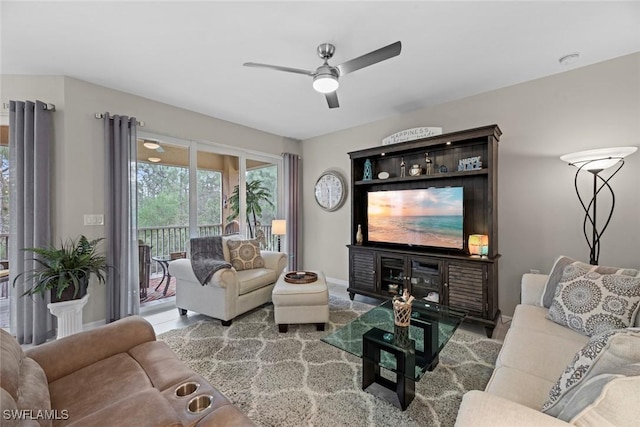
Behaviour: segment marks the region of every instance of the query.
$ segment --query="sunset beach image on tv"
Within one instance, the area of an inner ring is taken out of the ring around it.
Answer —
[[[463,187],[458,187],[435,188],[391,191],[374,191],[368,193],[368,241],[373,242],[402,244],[457,249],[463,249],[464,245],[463,218]]]

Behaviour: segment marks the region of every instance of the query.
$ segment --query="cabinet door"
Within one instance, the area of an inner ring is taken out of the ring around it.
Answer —
[[[471,316],[481,317],[485,317],[486,313],[486,308],[485,287],[487,274],[486,266],[475,263],[447,262],[447,280],[445,285],[448,299],[445,303],[450,306],[460,308],[468,311]]]
[[[439,303],[443,302],[441,293],[442,275],[441,261],[426,258],[410,257],[407,261],[407,267],[409,279],[411,287],[410,293],[417,298]]]
[[[380,267],[379,265],[380,277],[380,287],[378,291],[383,297],[392,297],[402,293],[406,285],[405,282],[405,256],[380,253],[379,257]]]
[[[360,250],[350,249],[350,269],[351,273],[350,288],[358,289],[370,292],[375,292],[376,286],[376,275],[375,252],[366,250]]]

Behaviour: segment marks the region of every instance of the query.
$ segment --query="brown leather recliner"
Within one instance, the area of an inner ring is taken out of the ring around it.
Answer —
[[[133,316],[95,329],[68,336],[24,351],[11,334],[0,329],[0,414],[2,425],[53,426],[71,425],[76,426],[254,426],[252,422],[224,396],[203,378],[185,366],[164,342],[157,341],[152,326],[141,317]],[[196,383],[197,387],[179,387],[188,383]],[[210,406],[204,396],[212,397]]]

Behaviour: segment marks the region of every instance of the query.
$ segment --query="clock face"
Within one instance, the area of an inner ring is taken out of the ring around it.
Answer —
[[[333,211],[339,209],[345,201],[346,195],[344,180],[338,172],[332,171],[326,171],[320,176],[315,185],[315,198],[320,207],[328,211]]]

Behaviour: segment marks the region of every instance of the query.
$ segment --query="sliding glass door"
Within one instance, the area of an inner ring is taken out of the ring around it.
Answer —
[[[167,283],[165,259],[181,256],[190,237],[213,235],[235,234],[258,239],[264,249],[274,249],[274,241],[271,231],[271,221],[279,215],[281,179],[281,159],[276,156],[245,152],[232,148],[213,144],[138,132],[138,236],[142,254],[150,250],[149,266],[141,265],[141,271],[149,270],[149,277],[141,277],[141,301],[145,303],[173,295],[175,283]]]

